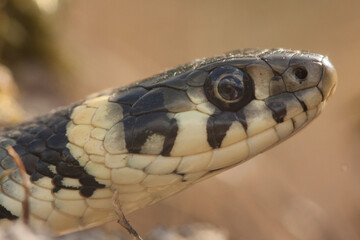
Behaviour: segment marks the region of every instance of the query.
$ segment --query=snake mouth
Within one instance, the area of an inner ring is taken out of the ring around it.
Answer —
[[[296,133],[307,125],[322,112],[331,89],[334,87],[328,86],[329,92],[325,89],[321,92],[321,88],[317,86],[300,90],[295,92],[287,92],[270,97],[264,100],[254,100],[247,105],[242,111],[245,117],[246,122],[245,135],[230,144],[225,144],[230,142],[228,139],[234,130],[231,128],[229,129],[221,147],[212,151],[212,156],[207,169],[211,175],[231,167],[243,162],[258,154],[263,152],[270,148],[275,146]],[[325,75],[320,83],[322,87],[327,86],[322,81],[329,81],[334,82],[333,78]]]
[[[322,112],[325,102],[321,101],[318,105],[289,117],[284,121],[266,129],[250,137],[232,145],[219,149],[213,150],[212,155],[212,159],[207,168],[208,172],[194,182],[198,182],[204,180],[243,163],[249,159],[277,145],[295,134],[306,126]],[[237,149],[237,152],[243,152],[242,156],[234,157],[234,149]],[[220,156],[224,156],[228,156],[227,160],[224,163]]]

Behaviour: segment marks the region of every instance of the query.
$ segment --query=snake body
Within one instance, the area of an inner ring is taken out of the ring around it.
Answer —
[[[57,109],[46,115],[10,128],[3,129],[0,134],[0,173],[10,168],[15,170],[1,181],[0,204],[0,218],[4,221],[20,218],[23,213],[24,190],[23,181],[17,168],[5,147],[11,144],[23,161],[30,183],[30,225],[36,227],[47,226],[57,235],[101,224],[116,218],[112,205],[112,195],[118,191],[122,211],[126,214],[161,200],[200,181],[245,161],[284,140],[305,126],[321,112],[328,97],[334,90],[336,83],[336,73],[328,58],[318,54],[282,49],[266,50],[245,50],[232,52],[221,56],[195,61],[126,87],[105,91],[91,96],[69,107]]]

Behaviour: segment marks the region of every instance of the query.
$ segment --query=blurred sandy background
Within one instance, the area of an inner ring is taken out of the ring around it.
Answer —
[[[227,231],[230,239],[296,239],[300,240],[325,239],[360,239],[360,79],[360,1],[310,0],[241,1],[231,0],[222,1],[216,0],[135,0],[109,0],[105,1],[87,0],[58,1],[54,0],[36,0],[46,11],[55,33],[56,47],[64,56],[67,74],[54,76],[46,71],[33,71],[38,68],[31,62],[23,63],[14,74],[20,85],[22,103],[29,116],[45,112],[54,107],[80,99],[91,93],[105,88],[122,86],[160,72],[166,69],[198,58],[211,56],[235,49],[254,47],[259,48],[271,48],[278,47],[309,50],[327,55],[338,70],[339,82],[337,90],[329,102],[324,112],[315,122],[291,139],[244,164],[201,183],[177,195],[145,209],[138,211],[128,217],[133,225],[144,236],[154,227],[160,225],[171,227],[194,222],[207,222]],[[117,225],[113,223],[105,226],[109,230],[118,229]],[[50,81],[51,77],[65,81]]]

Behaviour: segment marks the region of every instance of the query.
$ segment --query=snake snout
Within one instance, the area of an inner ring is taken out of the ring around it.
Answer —
[[[323,64],[323,76],[321,80],[318,85],[318,87],[321,91],[323,95],[324,100],[326,100],[332,95],[336,88],[337,84],[337,73],[334,67],[327,57],[325,57],[322,62]]]

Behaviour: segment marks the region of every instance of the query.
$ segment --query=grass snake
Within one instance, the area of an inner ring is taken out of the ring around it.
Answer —
[[[0,204],[0,222],[17,219],[22,216],[25,192],[22,177],[5,147],[11,145],[19,155],[26,169],[26,176],[31,184],[29,189],[30,225],[36,227],[47,226],[57,235],[97,225],[115,219],[112,203],[112,196],[117,190],[122,211],[126,214],[154,203],[182,190],[197,182],[205,179],[243,162],[286,139],[304,127],[321,112],[328,98],[335,89],[337,78],[335,70],[328,58],[318,54],[282,49],[268,49],[262,50],[246,49],[211,58],[198,60],[128,86],[94,94],[68,107],[57,109],[46,115],[10,128],[0,130],[0,172],[10,169],[14,170],[1,181]]]

